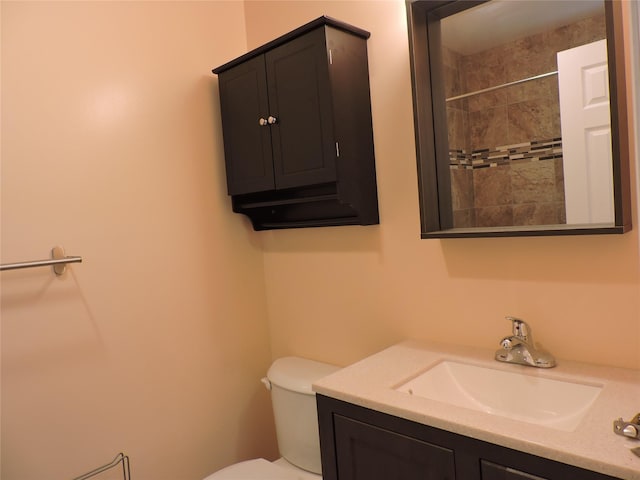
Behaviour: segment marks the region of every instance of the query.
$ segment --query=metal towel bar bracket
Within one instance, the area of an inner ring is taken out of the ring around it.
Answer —
[[[78,263],[82,262],[82,257],[78,256],[65,256],[64,248],[60,246],[56,246],[51,250],[52,259],[4,264],[0,265],[0,271],[47,266],[52,266],[55,275],[63,275],[66,269],[66,264],[71,263]]]
[[[131,480],[129,461],[129,457],[125,455],[121,452],[110,462],[93,470],[73,479],[74,480],[86,480],[117,466],[118,464],[122,463],[123,475],[123,480]]]

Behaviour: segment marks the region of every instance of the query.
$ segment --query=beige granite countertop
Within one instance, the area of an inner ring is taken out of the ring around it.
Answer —
[[[640,480],[640,458],[631,453],[630,448],[640,447],[640,441],[613,434],[613,421],[621,416],[627,421],[640,411],[640,370],[624,369],[558,360],[558,365],[551,369],[541,369],[498,362],[493,359],[494,351],[488,350],[415,341],[405,341],[364,359],[316,382],[313,387],[317,393],[396,416],[478,439],[627,480]],[[445,359],[464,361],[492,368],[523,372],[529,375],[603,385],[602,390],[582,421],[574,431],[564,431],[455,406],[394,390],[396,387]]]

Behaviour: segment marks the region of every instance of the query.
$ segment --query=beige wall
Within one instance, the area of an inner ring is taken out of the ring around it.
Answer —
[[[141,480],[195,480],[237,459],[275,454],[269,396],[258,380],[271,362],[259,239],[232,212],[226,195],[216,78],[209,69],[247,51],[242,2],[2,2],[2,262],[47,258],[52,246],[62,244],[70,255],[81,255],[85,260],[57,279],[48,268],[2,272],[2,476],[3,480],[70,479],[111,460],[121,449],[131,456],[132,477]]]
[[[247,31],[250,48],[324,13],[370,31],[369,58],[375,147],[381,222],[378,227],[349,227],[263,232],[267,294],[273,356],[295,353],[344,365],[404,338],[425,338],[437,341],[494,348],[510,326],[503,318],[507,314],[521,316],[532,324],[538,341],[560,358],[640,368],[640,299],[638,227],[627,235],[543,238],[420,240],[418,202],[404,1],[324,2],[250,1],[246,3]]]

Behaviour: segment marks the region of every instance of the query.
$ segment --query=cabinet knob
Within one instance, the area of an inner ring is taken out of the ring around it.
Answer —
[[[264,126],[268,125],[268,121],[266,119],[262,118],[259,119],[259,124],[260,126]]]
[[[269,116],[267,120],[268,124],[272,125],[278,122],[277,118],[273,116]]]

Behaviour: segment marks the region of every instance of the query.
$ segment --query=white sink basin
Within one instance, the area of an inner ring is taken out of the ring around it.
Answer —
[[[446,360],[439,363],[423,373],[396,388],[400,392],[458,406],[566,431],[574,431],[602,389],[602,385],[593,385],[529,375],[518,371],[511,372],[475,365]]]

